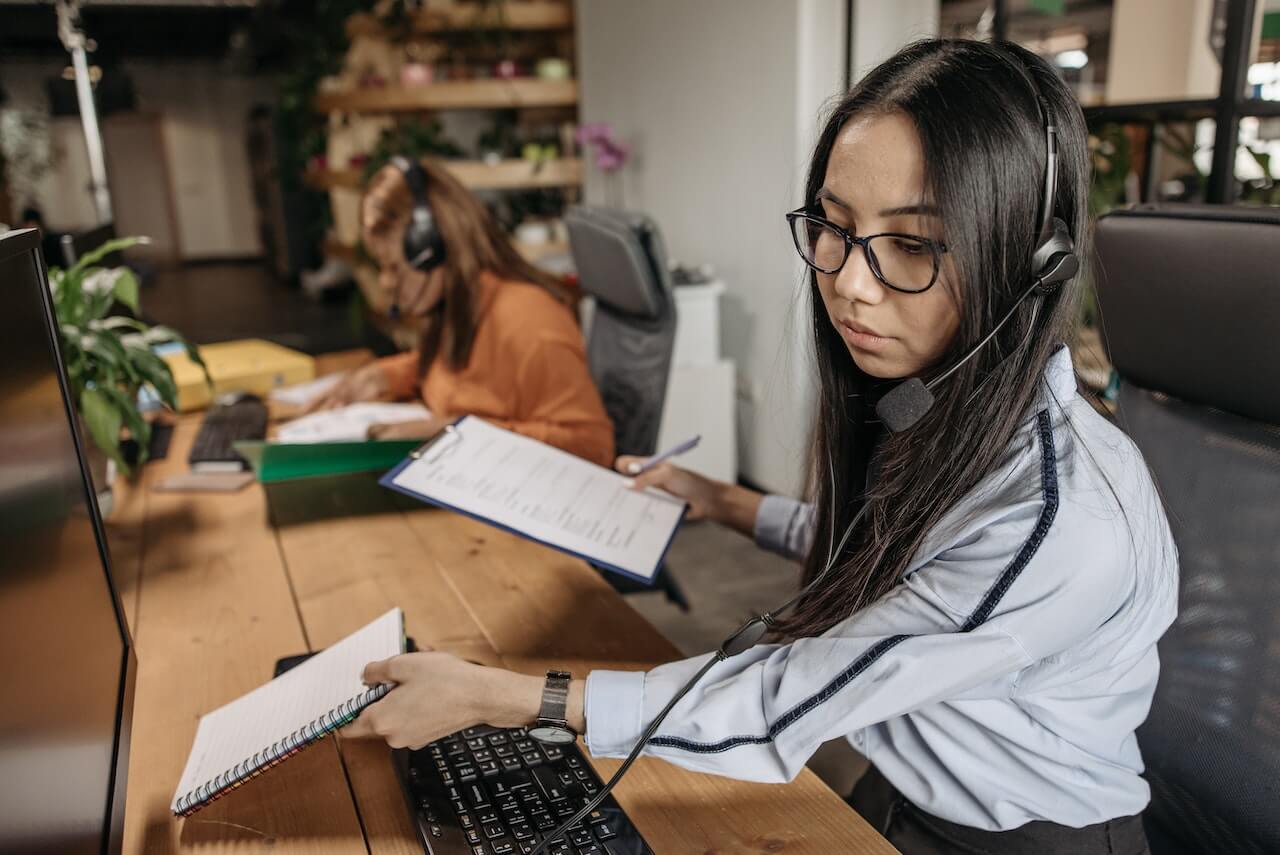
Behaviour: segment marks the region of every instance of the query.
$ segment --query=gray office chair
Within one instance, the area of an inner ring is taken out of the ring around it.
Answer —
[[[565,220],[582,292],[594,298],[594,308],[586,343],[589,368],[614,426],[616,454],[646,456],[655,454],[670,369],[676,328],[675,304],[663,240],[655,223],[645,215],[595,207],[575,206],[566,213]],[[664,567],[653,584],[682,609],[688,610],[688,600]],[[605,576],[618,591],[625,593],[647,590],[644,586],[607,572]]]
[[[1106,340],[1120,377],[1118,419],[1143,452],[1164,498],[1179,551],[1181,568],[1179,616],[1160,644],[1161,673],[1149,719],[1138,732],[1153,796],[1145,818],[1154,855],[1280,853],[1280,210],[1219,206],[1141,206],[1101,217],[1097,230],[1097,290]]]

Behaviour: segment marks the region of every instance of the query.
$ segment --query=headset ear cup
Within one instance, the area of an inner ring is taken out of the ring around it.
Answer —
[[[1036,249],[1032,261],[1035,279],[1039,282],[1038,293],[1043,294],[1052,293],[1058,285],[1075,277],[1079,271],[1080,265],[1068,227],[1062,219],[1054,217],[1052,221],[1051,233]]]

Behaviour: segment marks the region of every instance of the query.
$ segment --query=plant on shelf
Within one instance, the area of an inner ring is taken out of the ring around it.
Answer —
[[[394,156],[398,155],[410,158],[432,157],[442,159],[461,158],[466,154],[458,145],[444,135],[443,126],[439,120],[406,120],[384,131],[374,149],[363,163],[363,181],[365,182]]]
[[[76,264],[68,269],[49,268],[49,281],[60,330],[61,348],[70,389],[84,425],[97,447],[127,475],[133,471],[121,447],[125,428],[138,449],[134,466],[146,461],[152,426],[143,418],[137,401],[140,390],[150,388],[166,406],[176,408],[177,389],[168,365],[151,349],[156,345],[175,342],[183,346],[192,360],[203,367],[198,351],[173,329],[145,323],[127,315],[108,315],[118,304],[138,314],[139,292],[137,277],[126,267],[103,267],[98,264],[107,256],[147,241],[139,236],[109,241],[82,256]]]

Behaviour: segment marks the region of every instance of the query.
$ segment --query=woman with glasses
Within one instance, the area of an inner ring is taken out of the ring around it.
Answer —
[[[687,500],[693,515],[713,519],[803,563],[805,588],[793,607],[767,615],[768,643],[726,645],[723,661],[699,657],[646,671],[595,671],[569,683],[566,719],[595,755],[624,756],[689,678],[710,667],[659,726],[645,752],[692,769],[760,781],[789,781],[826,740],[846,739],[874,764],[853,792],[852,804],[903,853],[1145,853],[1140,814],[1150,798],[1135,732],[1147,715],[1158,672],[1156,642],[1175,616],[1177,559],[1161,503],[1138,450],[1079,395],[1068,349],[1079,298],[1078,259],[1088,258],[1086,131],[1079,107],[1049,64],[1015,45],[946,40],[913,44],[870,73],[831,113],[813,154],[803,207],[787,216],[795,246],[808,268],[818,389],[806,503],[717,483],[665,463],[635,478],[636,488],[661,488]],[[471,724],[527,725],[538,717],[544,681],[427,652],[369,665],[366,679],[400,684],[356,724],[401,745],[419,745]]]

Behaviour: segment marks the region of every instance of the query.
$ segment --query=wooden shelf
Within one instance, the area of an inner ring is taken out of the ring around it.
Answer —
[[[578,157],[545,161],[537,164],[521,159],[507,159],[494,164],[478,161],[457,160],[439,162],[466,187],[473,190],[506,190],[579,186],[583,179],[583,163]],[[353,168],[333,171],[312,171],[307,174],[307,183],[314,188],[323,190],[342,189],[360,190],[363,186],[363,170]]]
[[[386,113],[437,110],[487,109],[574,106],[578,100],[578,86],[576,80],[545,80],[533,78],[507,80],[448,81],[409,87],[366,88],[318,94],[313,103],[316,110],[322,112]]]
[[[425,34],[481,29],[523,31],[567,30],[573,26],[572,8],[568,2],[550,2],[546,0],[524,0],[520,2],[506,2],[501,10],[479,10],[474,4],[460,3],[441,9],[429,9],[421,11],[412,23],[412,33]],[[384,36],[387,32],[376,17],[367,13],[350,16],[346,26],[348,36]]]

